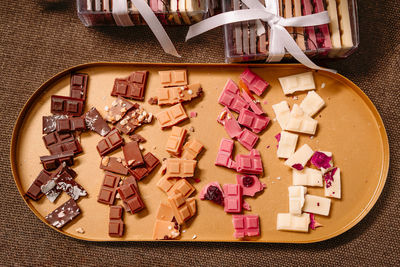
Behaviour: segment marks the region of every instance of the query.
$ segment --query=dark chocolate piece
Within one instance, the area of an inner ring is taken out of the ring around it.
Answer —
[[[79,142],[72,133],[61,133],[53,132],[43,136],[43,140],[47,149],[49,150],[51,155],[58,154],[64,152],[69,152],[73,151],[74,155],[78,154],[82,152],[82,148]]]
[[[56,121],[60,119],[64,119],[69,117],[66,115],[54,115],[52,116],[43,116],[42,119],[42,133],[45,134],[47,134],[56,131]]]
[[[64,162],[69,166],[72,166],[74,162],[73,158],[74,154],[73,152],[63,152],[58,154],[46,156],[42,156],[41,155],[40,160],[45,170],[49,171],[52,170],[56,169],[58,167]]]
[[[46,221],[53,226],[57,228],[61,228],[65,225],[71,221],[80,214],[80,209],[77,204],[73,199],[71,199],[66,202],[57,208],[52,212],[45,217]]]
[[[118,192],[125,205],[127,206],[132,214],[136,213],[143,209],[145,206],[139,194],[139,193],[133,184],[126,184],[118,188]]]
[[[144,137],[139,134],[133,134],[129,136],[130,139],[139,143],[143,143],[147,141]]]
[[[92,107],[85,115],[85,119],[86,127],[90,130],[95,132],[102,136],[106,136],[111,130],[107,123],[95,107]]]
[[[122,237],[124,232],[124,224],[122,219],[123,211],[123,207],[118,205],[119,206],[112,206],[110,207],[109,220],[110,218],[109,225],[109,236],[114,237]]]
[[[132,134],[137,128],[144,124],[148,124],[152,122],[153,115],[144,110],[143,107],[142,107],[137,104],[135,104],[135,105],[115,126],[119,131],[124,133],[128,135]]]
[[[74,117],[72,118],[60,119],[56,121],[56,128],[57,132],[62,133],[77,131],[83,131],[86,129],[85,122],[84,118],[80,117]]]
[[[143,157],[137,141],[132,141],[128,143],[121,147],[124,155],[126,164],[130,167],[133,168],[144,164],[144,162]]]
[[[104,156],[102,159],[100,166],[101,169],[119,174],[126,175],[128,174],[128,168],[124,166],[122,158]]]
[[[144,160],[145,165],[141,167],[138,167],[133,169],[129,169],[129,171],[134,178],[135,176],[135,179],[140,180],[149,175],[157,166],[160,162],[151,152],[146,153],[143,158]]]
[[[139,106],[137,103],[133,103],[125,99],[120,96],[118,96],[118,98],[112,102],[111,107],[105,106],[105,110],[107,113],[106,119],[108,122],[115,123],[122,119],[122,118],[127,112],[133,108],[137,108]]]
[[[75,116],[81,116],[83,112],[84,107],[84,103],[82,99],[78,99],[69,97],[59,96],[55,95],[51,96],[51,113],[56,114],[61,114]]]
[[[29,188],[25,195],[33,200],[37,201],[38,200],[43,196],[43,194],[41,190],[41,186],[44,184],[46,184],[51,178],[52,176],[53,175],[45,170],[42,170],[34,181]]]
[[[97,148],[98,151],[101,156],[103,156],[117,149],[123,145],[124,141],[117,129],[114,129],[98,143]]]
[[[84,101],[86,100],[87,90],[88,78],[88,74],[80,73],[73,73],[75,74],[71,74],[70,85],[70,97],[74,98],[81,99]]]
[[[119,78],[115,79],[114,85],[111,94],[113,96],[121,96],[132,99],[139,100],[144,100],[144,93],[147,81],[148,71],[135,71],[127,78]]]
[[[106,204],[111,205],[114,203],[115,199],[116,191],[120,181],[120,177],[116,175],[109,172],[105,172],[105,176],[102,185],[100,189],[100,192],[98,196],[98,202]]]

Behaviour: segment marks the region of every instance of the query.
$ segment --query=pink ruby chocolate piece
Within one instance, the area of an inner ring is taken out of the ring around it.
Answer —
[[[262,191],[264,188],[264,184],[261,183],[257,176],[253,175],[243,175],[237,174],[239,175],[236,175],[237,182],[242,188],[243,195],[249,196],[253,196],[258,192]]]
[[[258,115],[264,114],[265,113],[260,103],[256,103],[248,93],[244,90],[243,90],[241,94],[241,95],[243,98],[249,105],[251,109],[254,112]]]
[[[263,168],[260,154],[259,153],[256,149],[252,149],[254,150],[251,150],[249,155],[244,155],[240,154],[236,156],[236,160],[235,160],[237,164],[236,170],[240,173],[255,174],[260,174],[263,172]]]
[[[248,86],[249,90],[253,92],[259,96],[264,92],[269,85],[270,84],[249,69],[246,69],[240,76],[240,77],[245,83]]]
[[[270,119],[267,117],[262,115],[258,115],[251,111],[246,109],[242,109],[240,112],[238,119],[239,124],[251,129],[253,132],[258,133],[260,132],[267,127],[268,124]]]
[[[235,232],[234,233],[234,237],[237,238],[242,238],[246,236],[259,236],[260,234],[259,221],[259,216],[257,215],[232,215],[232,220]]]
[[[232,80],[228,79],[227,83],[226,83],[222,92],[218,100],[219,103],[223,105],[236,112],[241,112],[239,111],[243,108],[248,109],[248,103],[240,96],[238,87]]]
[[[240,185],[238,184],[225,184],[223,187],[224,192],[225,196],[224,201],[224,211],[228,213],[240,213],[242,209],[242,189]]]
[[[221,141],[219,149],[215,163],[215,165],[222,166],[230,168],[230,162],[232,161],[231,157],[233,149],[234,143],[234,141],[229,139],[223,138]]]
[[[257,142],[259,138],[256,134],[247,129],[244,129],[237,138],[237,139],[241,145],[242,144],[247,150],[249,150],[253,149]]]

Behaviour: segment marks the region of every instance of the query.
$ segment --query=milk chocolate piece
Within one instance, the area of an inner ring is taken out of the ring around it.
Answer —
[[[55,95],[51,96],[51,113],[55,114],[59,114],[75,116],[81,116],[83,112],[84,107],[84,103],[82,99],[78,99],[69,97],[59,96]]]
[[[86,129],[85,122],[84,118],[80,117],[74,117],[72,118],[60,119],[56,121],[56,128],[57,132],[62,133],[70,132],[75,131],[83,131]]]
[[[128,184],[122,186],[118,188],[118,192],[121,198],[129,209],[132,214],[136,213],[142,210],[145,206],[137,190],[133,184]]]
[[[107,123],[95,107],[92,107],[84,116],[85,122],[87,129],[88,129],[97,133],[102,136],[106,136],[111,130]]]
[[[77,204],[73,199],[70,199],[45,217],[46,221],[53,226],[57,228],[61,228],[65,225],[71,221],[80,214],[80,209]]]
[[[117,149],[123,145],[124,141],[124,140],[119,133],[117,129],[114,129],[98,143],[97,148],[98,151],[101,156],[103,156]]]
[[[43,194],[41,190],[41,186],[44,184],[46,184],[51,178],[52,176],[53,175],[45,170],[42,170],[34,181],[29,188],[25,195],[33,200],[37,201],[38,200],[43,196]]]
[[[70,97],[79,99],[86,100],[87,90],[88,78],[88,74],[80,73],[73,73],[72,75],[71,73],[70,86]]]
[[[52,116],[43,116],[42,119],[42,133],[45,134],[47,134],[56,131],[56,124],[57,120],[62,119],[68,118],[68,116],[66,115],[54,115]]]
[[[148,71],[135,71],[127,78],[121,79],[119,78],[115,79],[114,85],[111,94],[113,96],[121,96],[132,99],[139,100],[143,100],[147,81]]]
[[[187,77],[187,71],[185,70],[173,70],[171,71],[159,71],[160,80],[161,84],[163,87],[176,86],[183,86],[188,84]]]
[[[110,209],[109,217],[110,221],[109,222],[109,236],[114,237],[122,237],[124,232],[124,224],[122,219],[123,211],[123,207],[118,205],[116,206],[111,206]]]
[[[107,113],[106,119],[108,122],[115,123],[122,119],[122,118],[127,112],[133,108],[138,108],[139,105],[135,103],[135,104],[127,100],[126,100],[120,96],[118,96],[118,98],[112,102],[111,107],[105,106],[105,110]]]
[[[184,108],[183,107],[180,103],[162,111],[156,115],[156,117],[161,127],[162,128],[171,127],[188,118]]]
[[[42,156],[41,155],[40,160],[45,170],[49,171],[55,169],[59,166],[64,162],[69,166],[73,165],[74,161],[73,158],[74,154],[71,150],[70,152],[63,152],[58,154],[46,156]]]
[[[149,152],[143,156],[143,158],[145,165],[131,169],[129,169],[129,171],[134,178],[135,176],[135,179],[140,180],[149,175],[157,166],[160,163],[158,159],[150,152]]]
[[[104,156],[106,157],[104,157],[102,158],[100,166],[101,169],[119,174],[126,175],[128,174],[128,168],[123,165],[122,160],[121,158]]]
[[[144,137],[139,134],[133,134],[129,136],[130,139],[139,143],[143,143],[147,141]]]
[[[97,201],[106,204],[111,205],[114,203],[115,199],[116,192],[119,185],[120,179],[120,177],[116,175],[109,172],[105,172],[105,174],[102,185],[101,186]]]
[[[186,199],[179,193],[178,193],[168,197],[168,201],[170,205],[173,210],[175,219],[180,225],[191,218],[196,212],[196,200],[193,198]]]
[[[144,124],[148,124],[152,122],[153,115],[152,114],[145,111],[142,107],[135,103],[134,107],[114,126],[121,132],[127,134],[131,134],[139,127]]]
[[[82,152],[82,148],[79,142],[72,133],[61,133],[53,132],[43,136],[43,140],[47,149],[49,150],[51,155],[58,154],[64,152],[69,152],[73,151],[74,155],[78,154]]]
[[[144,164],[144,162],[143,157],[137,141],[132,141],[128,143],[121,147],[124,155],[126,164],[130,167],[133,168]]]

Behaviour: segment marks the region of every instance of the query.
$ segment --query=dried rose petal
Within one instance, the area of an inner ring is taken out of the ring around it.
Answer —
[[[210,185],[212,186],[209,186],[205,195],[204,194],[204,199],[213,201],[215,203],[223,206],[224,204],[224,198],[222,193],[218,187],[214,186]]]
[[[309,225],[312,230],[314,230],[318,227],[319,227],[323,226],[315,220],[315,215],[313,213],[309,213],[310,215],[310,223]]]
[[[337,168],[338,167],[336,167],[331,170],[325,173],[324,176],[323,175],[325,181],[326,187],[327,188],[331,187],[332,183],[334,180],[333,176],[335,175]]]
[[[249,176],[245,176],[247,177],[243,177],[242,182],[243,182],[243,186],[246,187],[251,187],[254,183],[255,182],[253,177]]]
[[[332,157],[330,157],[323,153],[318,151],[316,151],[313,155],[311,159],[311,163],[315,166],[320,169],[322,168],[327,169],[331,167],[330,161],[332,160]]]
[[[277,133],[279,134],[275,135],[275,139],[276,139],[278,143],[277,148],[279,147],[280,137],[281,139],[281,133]]]
[[[293,164],[292,167],[293,168],[300,171],[304,169],[303,165],[299,163],[295,163],[297,164]]]

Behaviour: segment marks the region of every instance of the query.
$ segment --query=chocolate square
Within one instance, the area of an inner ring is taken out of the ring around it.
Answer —
[[[112,194],[112,192],[104,189],[102,191],[101,189],[99,196],[99,200],[106,202],[109,202],[111,198]]]
[[[99,150],[101,153],[105,151],[109,148],[109,146],[106,141],[106,139],[105,141],[104,139],[100,141],[97,146]]]
[[[121,219],[122,215],[122,207],[120,206],[111,206],[110,209],[110,213],[109,215],[111,220],[117,220]]]
[[[78,111],[78,103],[76,102],[69,102],[67,105],[66,111],[69,112],[73,113],[77,113]]]
[[[53,109],[56,111],[63,111],[64,105],[64,101],[62,100],[53,100]]]
[[[66,131],[70,130],[70,120],[68,119],[61,119],[57,121],[57,131],[59,132]]]
[[[57,143],[57,139],[54,133],[51,133],[45,136],[43,136],[43,140],[44,140],[46,146],[49,146],[53,144]]]
[[[79,75],[74,75],[72,78],[72,85],[78,86],[82,86],[83,84],[83,76]]]
[[[131,197],[131,196],[135,195],[135,193],[133,189],[132,189],[130,185],[128,185],[120,187],[119,191],[122,196],[122,197],[127,198]]]
[[[115,187],[116,177],[109,175],[106,174],[104,180],[103,184],[106,186],[111,187]]]

